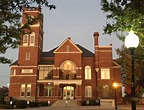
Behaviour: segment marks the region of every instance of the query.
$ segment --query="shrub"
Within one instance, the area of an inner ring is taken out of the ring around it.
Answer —
[[[5,104],[4,97],[0,97],[0,104]]]
[[[10,109],[10,105],[0,104],[0,108],[5,109]]]
[[[87,106],[92,105],[96,105],[96,100],[92,99],[88,100],[89,102],[89,104],[87,104],[87,100],[83,100],[81,104],[82,106],[86,106],[89,105]]]
[[[27,101],[23,100],[17,100],[16,103],[16,107],[19,108],[26,108],[27,106]]]
[[[48,106],[48,102],[40,102],[41,106]]]
[[[29,102],[29,107],[39,107],[39,102]]]
[[[89,105],[96,105],[96,100],[92,99],[94,100],[89,100]]]

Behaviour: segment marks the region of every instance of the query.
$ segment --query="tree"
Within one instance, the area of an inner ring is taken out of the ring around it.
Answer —
[[[1,87],[0,88],[0,97],[4,97],[8,95],[8,90],[9,92],[8,87],[3,86]]]
[[[120,57],[116,59],[116,62],[121,65],[121,66],[124,71],[123,73],[122,71],[122,81],[124,82],[122,82],[125,87],[125,92],[129,97],[131,94],[131,57],[129,53],[129,50],[124,46],[122,46],[120,50],[119,48],[117,49],[116,50],[116,51],[119,56]],[[135,89],[137,97],[140,98],[141,98],[141,97],[144,92],[144,75],[143,77],[144,69],[144,52],[142,47],[140,46],[139,45],[135,52],[135,57],[134,62],[135,60],[134,64],[135,66],[134,71],[135,75],[136,89]]]
[[[105,34],[109,34],[116,33],[117,37],[121,40],[124,41],[126,34],[131,30],[132,30],[139,36],[140,40],[140,45],[135,51],[135,75],[137,94],[139,98],[143,92],[144,94],[144,89],[143,91],[144,85],[144,78],[142,74],[144,73],[144,54],[143,50],[144,44],[144,13],[144,0],[101,0],[101,2],[102,10],[107,13],[106,19],[107,17],[107,22],[104,28],[104,32]],[[130,82],[131,78],[131,56],[129,55],[129,51],[123,45],[122,48],[116,50],[119,57],[117,60],[117,61],[122,67],[124,71],[123,73],[124,79],[124,84],[129,86],[131,81]],[[128,94],[131,94],[131,91],[127,91]]]
[[[4,57],[4,53],[6,52],[8,48],[13,48],[11,49],[17,48],[19,44],[20,36],[21,33],[24,28],[28,28],[29,26],[27,25],[34,23],[35,19],[31,18],[27,16],[27,18],[30,18],[28,24],[26,24],[22,26],[21,25],[20,18],[21,20],[21,13],[23,10],[23,8],[34,9],[36,7],[42,8],[40,7],[43,5],[49,8],[49,9],[56,8],[55,5],[49,5],[49,2],[46,0],[0,0],[0,56],[0,63],[9,63],[12,61],[8,58]]]
[[[101,4],[102,8],[101,9],[105,12],[107,13],[107,17],[106,15],[107,21],[106,26],[104,28],[104,32],[107,34],[116,33],[118,37],[122,40],[124,40],[125,33],[130,31],[131,30],[132,30],[140,37],[141,41],[140,41],[142,46],[143,45],[144,35],[144,13],[144,0],[101,0]]]

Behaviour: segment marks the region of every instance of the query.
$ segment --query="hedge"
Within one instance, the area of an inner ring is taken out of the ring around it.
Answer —
[[[40,103],[38,102],[29,102],[29,105],[27,106],[32,107],[39,107]]]
[[[23,100],[17,100],[16,103],[16,108],[26,108],[27,106],[27,101]]]
[[[40,102],[41,106],[48,106],[48,102]]]
[[[0,104],[0,108],[5,109],[10,109],[10,105]]]

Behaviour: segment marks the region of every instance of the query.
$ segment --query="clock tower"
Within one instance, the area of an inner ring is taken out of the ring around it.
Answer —
[[[25,8],[24,7],[24,11],[22,15],[22,25],[24,25],[33,20],[35,22],[31,25],[29,25],[30,27],[30,29],[24,29],[24,33],[21,36],[20,44],[19,49],[18,59],[18,63],[20,66],[24,66],[28,65],[35,66],[37,65],[41,58],[43,46],[43,16],[40,9],[38,8],[37,8],[33,10],[29,10]]]

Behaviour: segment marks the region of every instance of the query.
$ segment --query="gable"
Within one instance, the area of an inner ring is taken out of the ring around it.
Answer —
[[[55,53],[82,53],[82,51],[73,43],[69,37],[53,52]]]

